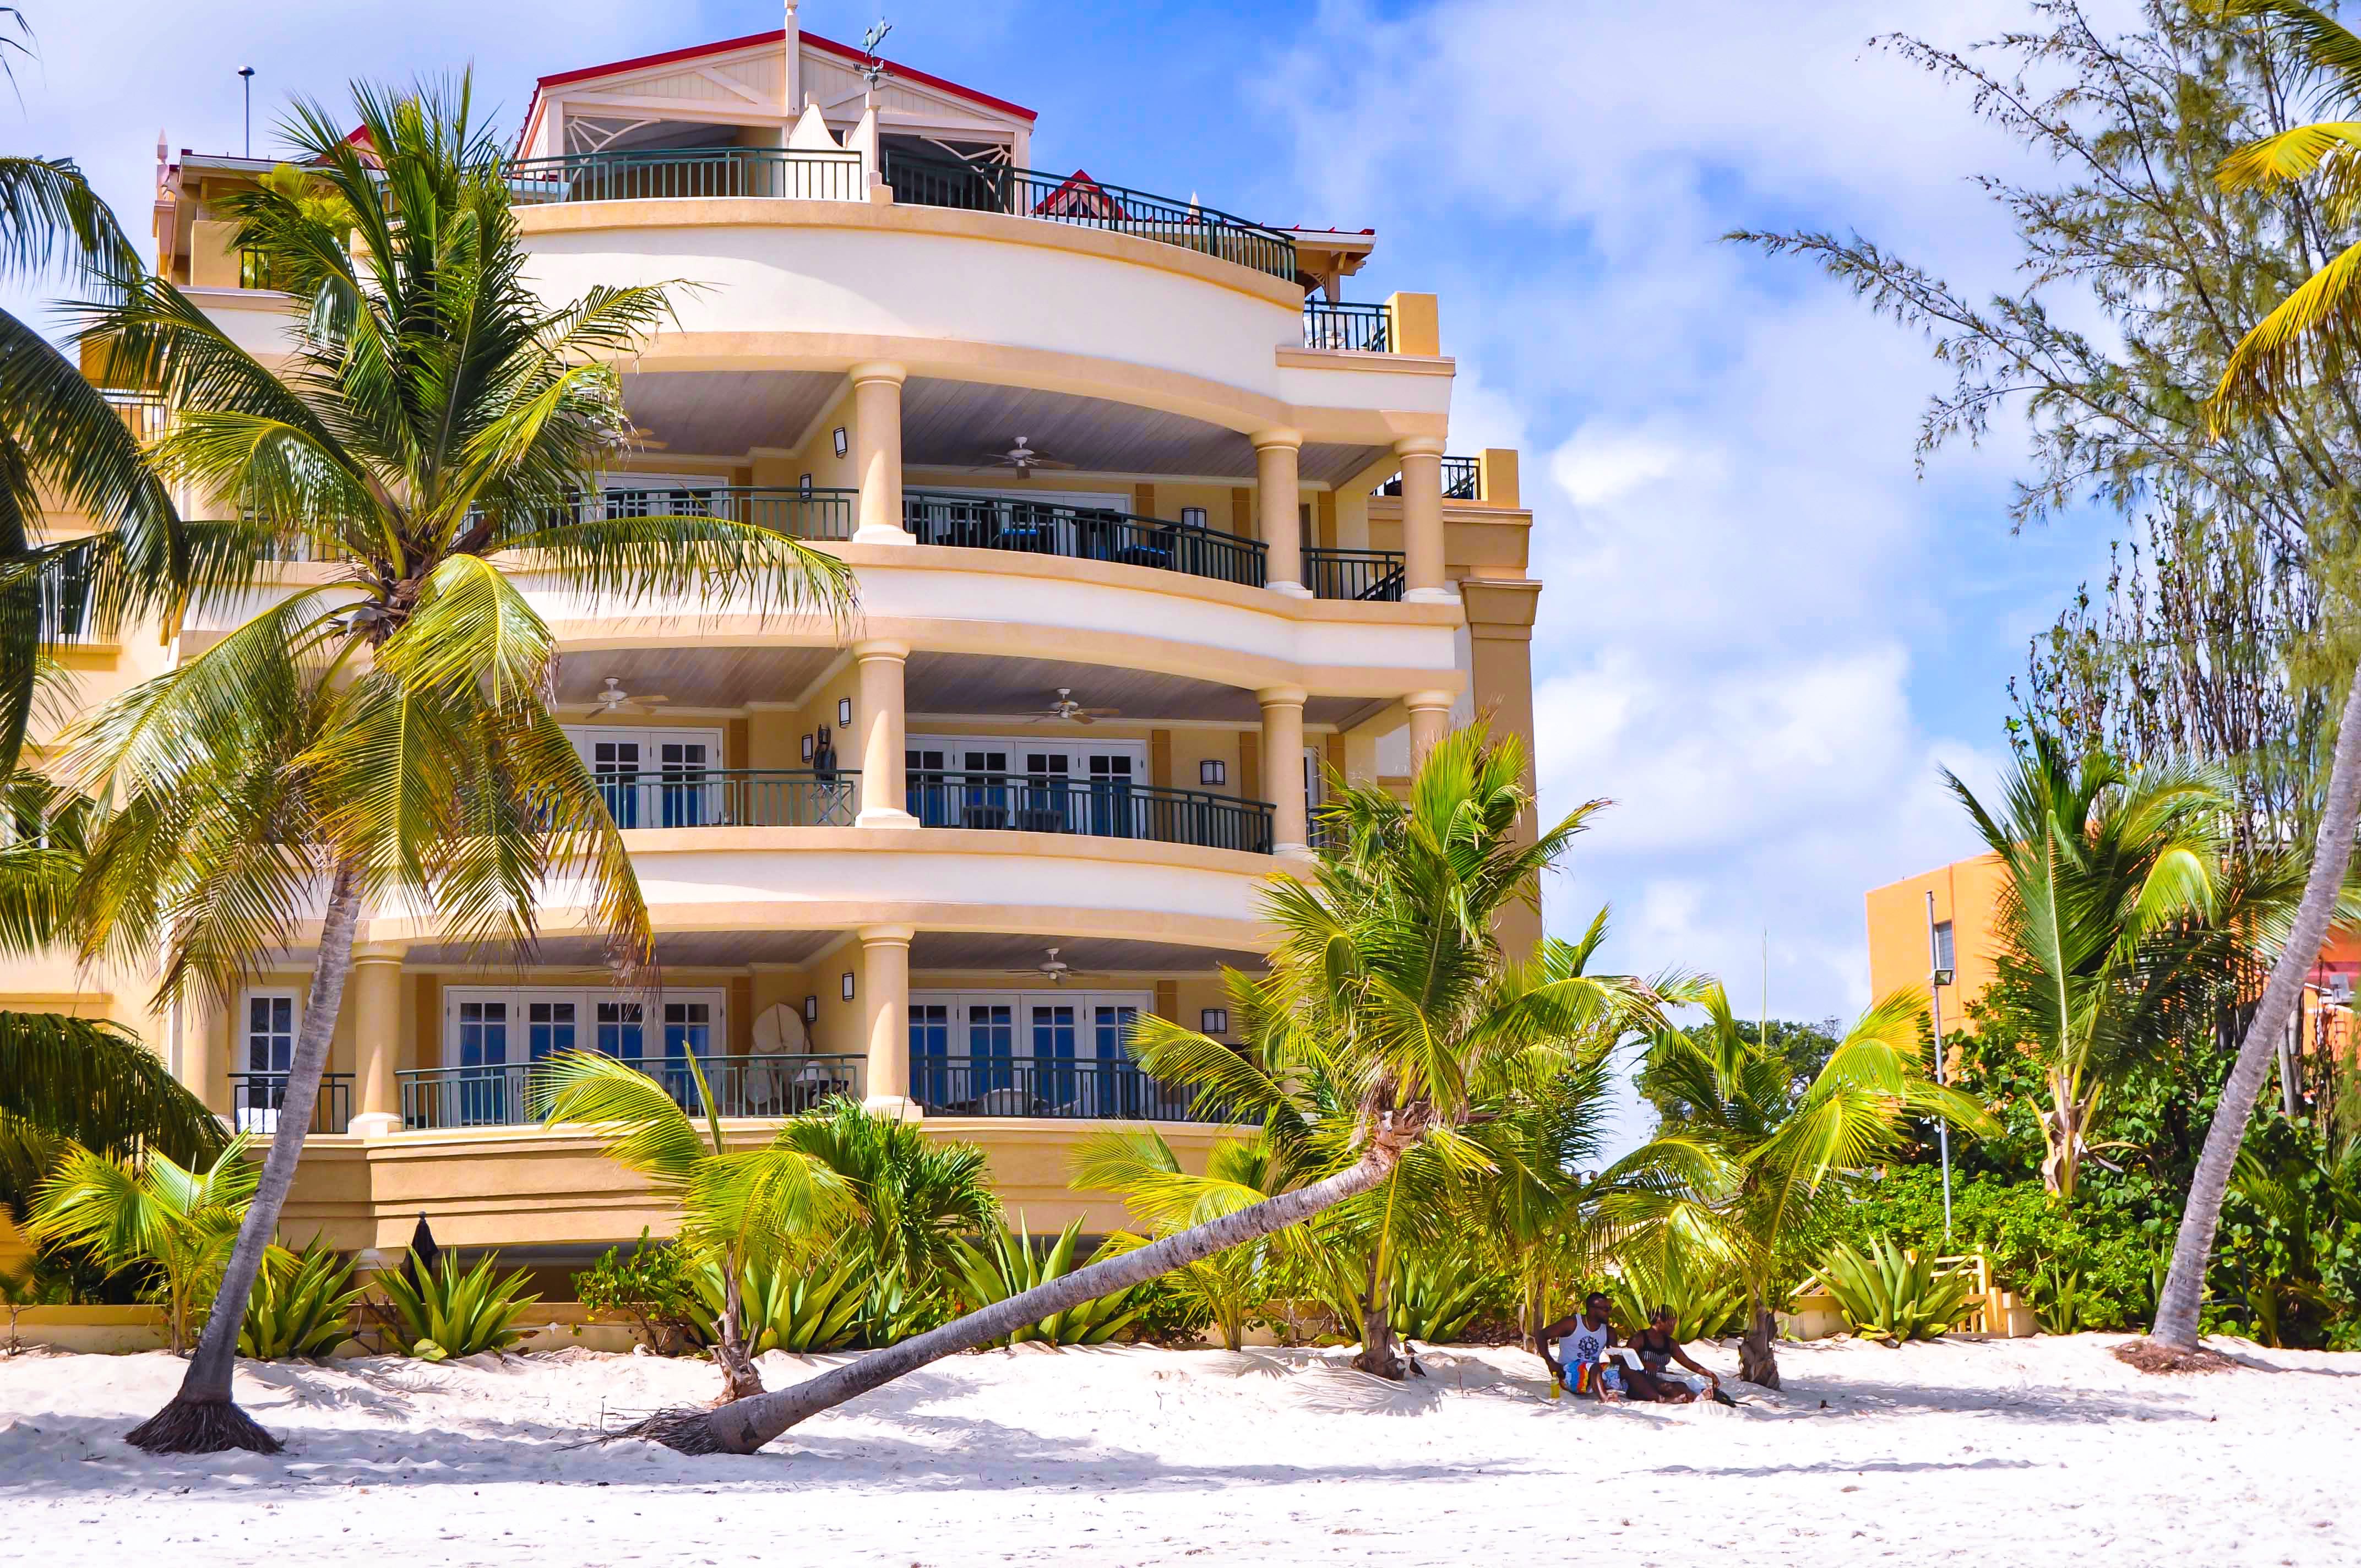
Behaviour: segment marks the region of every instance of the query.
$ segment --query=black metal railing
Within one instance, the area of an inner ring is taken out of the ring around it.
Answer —
[[[1406,576],[1405,558],[1401,552],[1305,547],[1302,554],[1308,586],[1316,598],[1374,601],[1398,601],[1402,599]]]
[[[698,1058],[714,1109],[724,1117],[786,1116],[808,1112],[832,1097],[862,1098],[866,1091],[865,1057],[791,1055],[708,1056]],[[533,1124],[538,1122],[532,1097],[533,1063],[504,1062],[404,1071],[399,1074],[404,1127],[416,1130]],[[704,1115],[707,1103],[685,1058],[634,1059],[631,1064],[662,1085],[676,1104],[692,1114]]]
[[[1442,495],[1445,500],[1482,500],[1480,459],[1476,457],[1444,455],[1439,459]],[[1371,494],[1385,497],[1399,497],[1402,494],[1400,475],[1397,473],[1375,489]]]
[[[239,1131],[266,1135],[276,1132],[280,1110],[287,1094],[288,1072],[247,1071],[229,1074],[234,1127]],[[343,1133],[352,1119],[354,1074],[326,1071],[322,1077],[308,1131],[314,1134]]]
[[[930,1114],[1185,1122],[1230,1120],[1199,1109],[1193,1091],[1155,1079],[1131,1060],[1063,1057],[937,1056],[914,1052],[910,1059],[910,1095]]]
[[[1387,306],[1334,302],[1315,297],[1303,302],[1303,347],[1381,353],[1390,352],[1390,313]]]
[[[1268,854],[1273,846],[1273,807],[1268,803],[1196,791],[1159,787],[1126,781],[963,770],[911,770],[906,773],[906,807],[923,826],[1056,833],[1148,840]]]
[[[1257,587],[1265,585],[1267,551],[1261,543],[1188,523],[1174,522],[1113,510],[954,492],[905,491],[905,526],[918,543],[1107,561]]]
[[[805,770],[730,770],[676,767],[656,771],[596,773],[595,779],[611,816],[619,828],[783,827],[851,826],[856,816],[859,773],[846,769],[824,773]]]
[[[1205,206],[1101,182],[1082,170],[1062,176],[994,164],[913,156],[888,148],[883,176],[900,203],[1004,214],[1123,233],[1212,256],[1291,281],[1296,277],[1296,253],[1293,240],[1280,232]]]
[[[856,522],[857,489],[814,487],[638,487],[610,484],[595,494],[584,494],[569,510],[575,521],[660,516],[710,517],[759,527],[807,541],[849,541]]]
[[[753,198],[864,201],[866,194],[859,152],[726,147],[592,152],[513,160],[503,168],[514,199],[520,203],[683,198]]]

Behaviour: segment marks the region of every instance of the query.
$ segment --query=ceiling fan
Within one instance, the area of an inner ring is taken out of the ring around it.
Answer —
[[[1047,948],[1044,959],[1036,966],[1007,970],[1010,974],[1045,977],[1052,985],[1062,985],[1067,979],[1081,973],[1060,959],[1060,948],[1057,947]]]
[[[1022,434],[1016,436],[1013,447],[1005,452],[987,453],[979,467],[1005,467],[1015,469],[1020,477],[1027,477],[1036,468],[1061,470],[1073,468],[1076,465],[1050,457],[1027,444],[1029,438]]]
[[[1027,722],[1067,721],[1082,725],[1093,724],[1098,718],[1119,717],[1122,709],[1111,707],[1088,707],[1073,699],[1071,694],[1072,688],[1058,688],[1056,699],[1047,707],[1030,716]]]
[[[651,707],[666,703],[671,699],[663,695],[633,695],[622,689],[617,677],[605,677],[604,688],[594,700],[594,717],[644,712]]]

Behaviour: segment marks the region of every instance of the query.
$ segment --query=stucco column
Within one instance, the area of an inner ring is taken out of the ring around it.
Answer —
[[[1444,543],[1440,462],[1444,444],[1437,438],[1413,438],[1398,442],[1395,450],[1400,465],[1402,528],[1405,556],[1405,600],[1418,602],[1449,602],[1452,597],[1445,586]]]
[[[858,665],[859,687],[855,721],[861,732],[862,806],[855,825],[865,828],[911,828],[918,825],[906,807],[906,664],[909,650],[905,643],[871,640],[854,643],[852,651]]]
[[[923,1114],[908,1094],[909,1044],[908,1025],[909,951],[915,930],[908,926],[876,926],[859,928],[863,961],[859,982],[867,1054],[866,1109],[910,1121]]]
[[[1300,687],[1270,687],[1257,693],[1262,718],[1260,746],[1264,794],[1273,806],[1273,850],[1279,856],[1301,856],[1309,853],[1309,834],[1303,773],[1303,708],[1307,694]]]
[[[403,947],[374,943],[357,947],[345,1003],[353,1009],[357,1102],[347,1131],[359,1135],[381,1135],[401,1130],[402,1122],[398,1077]]]
[[[914,542],[904,527],[901,394],[906,373],[903,366],[884,361],[855,365],[851,373],[854,388],[854,453],[859,490],[859,522],[852,540],[860,543],[910,544]]]
[[[227,1009],[192,988],[180,1002],[181,1026],[180,1071],[181,1083],[216,1114],[228,1116],[231,1107],[227,1072],[233,1031]]]
[[[1404,706],[1409,710],[1411,764],[1414,773],[1427,751],[1448,733],[1451,727],[1450,715],[1454,701],[1453,694],[1444,691],[1425,691],[1411,694],[1404,698]]]
[[[1257,508],[1258,531],[1266,546],[1267,586],[1274,591],[1300,598],[1312,597],[1304,583],[1301,540],[1299,456],[1301,435],[1293,430],[1273,429],[1257,433],[1252,438],[1256,452],[1258,490]]]

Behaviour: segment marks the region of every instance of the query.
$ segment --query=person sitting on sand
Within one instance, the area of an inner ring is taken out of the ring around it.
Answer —
[[[1594,1292],[1586,1299],[1582,1314],[1565,1317],[1543,1329],[1538,1337],[1554,1379],[1578,1394],[1596,1391],[1605,1402],[1620,1402],[1624,1382],[1617,1366],[1599,1365],[1605,1351],[1616,1342],[1606,1295]],[[1550,1356],[1550,1346],[1556,1346],[1556,1357]]]
[[[1625,1382],[1634,1398],[1672,1403],[1689,1403],[1702,1392],[1710,1392],[1715,1398],[1730,1403],[1720,1392],[1718,1374],[1693,1360],[1684,1350],[1677,1332],[1677,1315],[1670,1306],[1659,1305],[1651,1310],[1649,1324],[1629,1339],[1627,1344],[1640,1358],[1641,1367],[1626,1372]],[[1701,1391],[1669,1369],[1675,1362],[1707,1379],[1707,1389]]]

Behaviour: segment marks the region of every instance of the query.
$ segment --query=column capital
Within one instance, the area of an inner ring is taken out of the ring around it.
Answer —
[[[355,944],[351,953],[354,964],[385,962],[400,965],[406,958],[409,943],[397,941],[372,941]]]
[[[1256,696],[1258,705],[1264,707],[1287,707],[1301,708],[1308,699],[1308,692],[1301,686],[1279,685],[1257,689]]]
[[[1271,427],[1253,433],[1250,437],[1251,445],[1258,452],[1270,448],[1300,449],[1303,443],[1303,435],[1299,430],[1284,427]]]
[[[869,361],[856,364],[851,367],[849,374],[851,381],[856,387],[866,383],[887,382],[899,386],[906,382],[907,376],[906,367],[899,363],[888,361]]]
[[[911,652],[908,642],[888,639],[862,639],[851,642],[851,651],[856,661],[882,659],[906,661]]]
[[[1398,457],[1419,455],[1442,456],[1446,451],[1446,440],[1438,436],[1418,435],[1400,438],[1394,443],[1392,450]]]
[[[856,934],[863,946],[881,945],[908,946],[915,938],[915,927],[909,925],[884,924],[858,927]]]
[[[1402,699],[1405,708],[1413,712],[1422,710],[1449,709],[1455,701],[1455,693],[1444,690],[1427,690],[1408,694]]]

